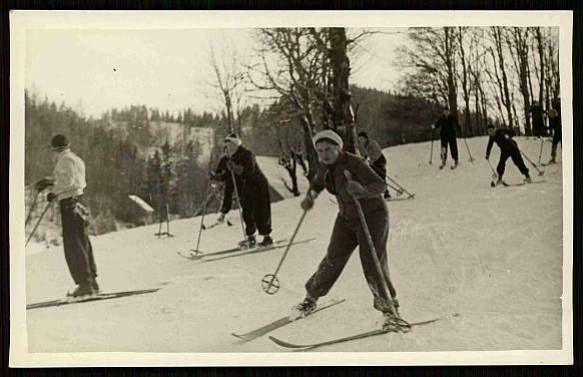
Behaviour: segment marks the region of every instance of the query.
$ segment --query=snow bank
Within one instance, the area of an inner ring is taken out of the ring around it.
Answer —
[[[443,321],[415,329],[408,335],[394,334],[326,347],[319,351],[414,351],[556,349],[561,347],[562,241],[562,188],[560,164],[548,167],[545,174],[546,183],[506,188],[489,188],[491,171],[484,159],[486,138],[475,138],[467,141],[477,161],[469,164],[465,145],[459,140],[461,166],[455,170],[438,170],[438,147],[434,146],[434,165],[429,165],[429,143],[411,144],[386,149],[389,174],[417,196],[414,200],[398,201],[389,203],[391,228],[389,244],[390,270],[399,295],[402,316],[412,322],[441,317]],[[322,195],[298,235],[298,240],[316,237],[314,241],[293,248],[280,272],[281,291],[271,297],[262,292],[260,282],[263,275],[274,272],[284,249],[204,263],[182,259],[176,252],[189,250],[195,242],[200,218],[171,222],[171,231],[176,237],[159,239],[154,236],[158,224],[92,237],[102,291],[163,287],[156,293],[120,299],[27,311],[29,352],[84,352],[107,351],[147,352],[284,352],[265,337],[242,345],[230,333],[247,331],[285,315],[304,295],[304,284],[324,255],[337,209],[327,195]],[[312,342],[347,335],[374,328],[381,315],[372,308],[372,297],[364,279],[358,257],[352,257],[329,296],[348,299],[344,303],[276,331],[274,335],[291,341]],[[27,255],[27,303],[58,298],[72,285],[61,247],[54,247],[48,252]],[[272,204],[274,239],[289,238],[300,217],[299,197]],[[242,236],[237,211],[228,214],[234,226],[215,227],[203,233],[200,248],[211,251],[232,247]],[[286,171],[260,157],[260,164],[275,188]],[[519,139],[521,145],[531,158],[538,158],[538,141]],[[507,182],[519,182],[523,179],[510,161],[507,166]],[[497,161],[498,151],[496,146],[491,159]]]

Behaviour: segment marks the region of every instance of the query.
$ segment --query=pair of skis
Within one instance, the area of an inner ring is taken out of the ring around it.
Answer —
[[[505,182],[506,181],[501,181],[500,184],[495,184],[497,183],[493,181],[492,180],[490,184],[492,188],[499,187],[499,186],[506,187],[515,187],[522,186],[530,184],[544,183],[547,181],[543,180],[536,180],[538,181],[533,181],[529,183],[525,182],[526,181],[519,183],[514,183],[510,184]]]
[[[381,335],[386,334],[393,331],[387,330],[373,330],[349,336],[337,338],[321,342],[302,344],[298,344],[290,342],[271,336],[267,337],[274,343],[282,347],[290,349],[295,349],[299,351],[308,351],[319,347],[341,343]],[[259,328],[243,334],[232,333],[233,336],[244,342],[252,341],[287,325],[302,319],[290,319],[287,315],[266,325]],[[334,306],[344,302],[345,299],[333,300],[315,310],[305,318],[309,317],[320,311]],[[413,326],[419,326],[437,322],[439,318],[410,324]]]
[[[207,262],[219,260],[251,254],[270,251],[282,248],[288,246],[287,239],[276,240],[271,246],[261,246],[257,245],[250,248],[236,247],[218,251],[207,253],[203,251],[191,249],[191,251],[186,254],[179,251],[178,254],[182,257],[189,260],[203,260]],[[292,245],[306,243],[314,240],[316,238],[312,238],[293,242]]]

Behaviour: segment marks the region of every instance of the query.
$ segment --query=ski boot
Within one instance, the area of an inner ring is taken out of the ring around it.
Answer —
[[[441,170],[445,167],[446,164],[445,161],[442,161],[442,163],[439,167],[440,171]]]
[[[92,278],[91,281],[91,287],[93,290],[95,295],[100,293],[100,288],[95,278]]]
[[[528,175],[527,175],[524,180],[525,185],[526,184],[529,184],[533,182],[531,177]]]
[[[267,247],[273,245],[274,241],[273,240],[269,235],[265,235],[263,239],[258,245],[258,246],[263,247]]]
[[[491,187],[495,187],[501,184],[504,186],[508,186],[508,185],[502,178],[498,178],[496,181],[492,181],[491,183]]]
[[[456,160],[455,159],[454,164],[455,165],[451,166],[451,170],[453,170],[457,168],[459,164],[458,160]]]
[[[247,249],[252,248],[256,246],[256,241],[255,236],[251,235],[252,236],[248,236],[247,239],[246,239],[242,241],[238,244],[241,249]]]
[[[384,190],[386,191],[384,192],[383,196],[385,200],[390,199],[391,199],[391,196],[388,190]]]
[[[316,301],[306,297],[302,302],[292,308],[289,318],[292,320],[303,318],[310,314],[316,309],[317,305]]]
[[[92,286],[91,284],[82,284],[77,286],[77,288],[72,292],[68,292],[66,296],[72,299],[78,299],[82,298],[89,297],[95,294],[96,292]]]

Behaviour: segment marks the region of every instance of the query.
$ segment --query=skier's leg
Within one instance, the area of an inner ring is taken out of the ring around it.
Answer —
[[[442,163],[441,167],[443,167],[445,165],[447,158],[447,151],[448,139],[443,136],[441,136],[441,150],[440,155]]]
[[[66,199],[61,201],[64,211],[65,216],[62,218],[67,218],[65,230],[65,221],[63,221],[63,237],[67,232],[67,245],[66,258],[73,268],[75,276],[74,279],[77,284],[83,287],[90,287],[94,279],[94,274],[95,268],[91,246],[87,232],[87,225],[84,219],[76,210],[77,199]]]
[[[382,312],[387,312],[390,310],[388,301],[396,297],[396,290],[388,279],[388,261],[386,248],[389,230],[389,221],[387,208],[385,207],[374,210],[372,213],[365,214],[367,224],[374,246],[377,255],[383,271],[383,276],[379,276],[376,266],[373,259],[369,244],[364,234],[363,228],[359,225],[357,234],[359,247],[359,252],[364,274],[374,298],[374,308]],[[391,297],[387,297],[387,292],[384,292],[381,278],[385,280],[389,289],[389,293]]]
[[[339,276],[347,262],[352,252],[357,245],[357,237],[355,233],[345,222],[345,220],[338,215],[335,222],[327,252],[316,271],[307,282],[305,286],[308,296],[315,300],[327,294]]]
[[[457,139],[455,135],[452,135],[449,140],[449,145],[451,153],[453,159],[457,164],[459,155],[458,157]]]
[[[384,180],[382,181],[386,181],[386,174],[387,176],[386,168],[387,162],[385,157],[381,155],[378,159],[371,164],[371,168]],[[384,194],[385,198],[391,197],[390,196],[390,192],[389,194],[388,186]]]
[[[239,199],[241,203],[243,220],[245,224],[245,232],[247,237],[253,236],[257,230],[256,226],[255,213],[255,208],[253,198],[249,192],[244,192]]]
[[[83,283],[83,280],[80,272],[81,266],[79,251],[76,249],[76,245],[75,236],[76,238],[75,220],[73,212],[65,200],[59,202],[61,215],[63,242],[64,255],[72,278],[75,284],[79,285]]]
[[[272,231],[271,214],[271,208],[269,190],[268,183],[266,179],[262,179],[259,185],[258,191],[256,197],[256,221],[259,234],[265,237],[270,235]]]
[[[518,147],[515,147],[511,152],[511,157],[514,163],[518,168],[523,175],[527,177],[529,176],[529,170],[526,166],[523,159],[520,151]]]
[[[502,180],[505,170],[505,166],[507,158],[508,160],[509,155],[508,151],[504,150],[506,149],[501,149],[500,158],[499,162],[496,169],[498,174],[498,180]]]

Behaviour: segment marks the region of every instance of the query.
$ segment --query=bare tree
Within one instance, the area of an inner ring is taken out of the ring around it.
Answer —
[[[243,63],[236,49],[228,51],[224,51],[220,57],[217,57],[214,47],[210,46],[210,61],[215,73],[214,81],[211,84],[220,94],[221,101],[224,108],[224,115],[227,120],[228,132],[242,134],[240,115],[246,90],[247,77]]]
[[[502,103],[505,109],[509,127],[513,127],[513,118],[511,105],[511,101],[506,63],[505,62],[504,44],[506,30],[502,27],[495,26],[490,28],[492,37],[494,41],[494,47],[496,54],[494,54],[494,50],[491,48],[491,55],[493,59],[496,76],[499,84],[501,94],[500,97]],[[498,76],[498,69],[500,73]]]
[[[529,89],[529,78],[530,74],[529,61],[529,43],[528,43],[530,31],[528,28],[522,28],[516,27],[511,30],[512,37],[508,36],[508,42],[513,60],[515,69],[517,71],[519,80],[519,89],[523,99],[523,115],[525,118],[525,134],[531,134],[531,125],[529,113],[531,102],[531,93]]]

